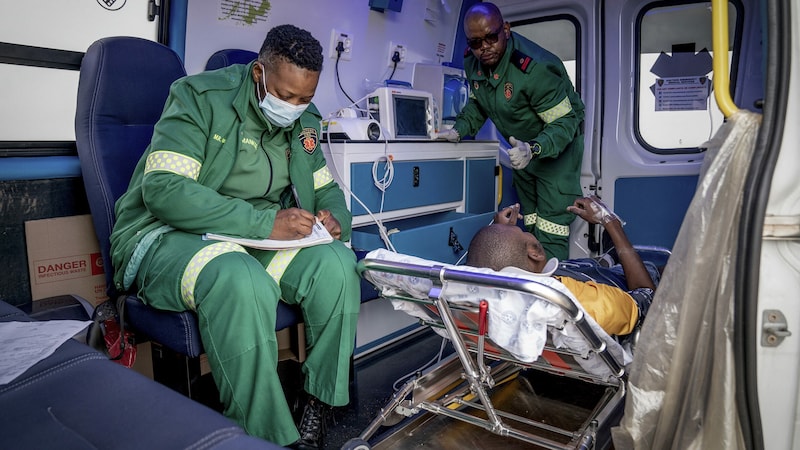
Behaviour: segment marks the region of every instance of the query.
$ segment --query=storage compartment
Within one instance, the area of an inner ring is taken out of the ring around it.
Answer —
[[[385,191],[382,211],[389,211],[462,201],[464,185],[464,160],[433,160],[431,161],[409,161],[393,163],[394,174],[391,184]],[[350,184],[351,191],[374,213],[381,211],[381,191],[374,185],[373,163],[355,163],[351,165]],[[367,213],[358,202],[351,201],[351,209],[353,216],[363,215]],[[376,169],[376,177],[380,179],[386,174],[386,163],[380,162]]]
[[[471,159],[466,161],[465,205],[467,213],[479,214],[494,211],[496,202],[496,190],[494,185],[496,182],[496,174],[500,171],[495,157],[490,159]]]
[[[464,256],[472,239],[479,229],[489,224],[494,216],[494,211],[482,214],[473,214],[453,212],[446,212],[388,222],[384,223],[389,234],[389,240],[398,252],[445,263],[455,264]],[[353,230],[352,239],[352,247],[357,250],[372,250],[386,247],[379,234],[377,225],[359,227]]]

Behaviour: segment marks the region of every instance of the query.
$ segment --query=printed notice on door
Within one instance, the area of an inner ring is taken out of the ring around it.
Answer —
[[[706,76],[699,77],[683,77],[661,78],[656,79],[655,88],[655,111],[679,111],[706,110],[708,97],[710,93],[710,81]]]

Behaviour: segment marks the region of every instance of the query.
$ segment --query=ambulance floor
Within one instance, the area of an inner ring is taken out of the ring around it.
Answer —
[[[427,329],[378,353],[359,359],[355,364],[355,372],[351,393],[351,405],[334,410],[335,421],[329,426],[325,449],[340,449],[348,440],[359,436],[380,413],[395,391],[410,377],[424,370],[429,363],[437,361],[440,350],[444,358],[454,352],[449,342],[442,349],[442,338]],[[566,429],[579,430],[603,393],[604,389],[571,379],[534,371],[522,371],[519,376],[493,389],[492,401],[498,409]],[[420,414],[412,418],[399,421],[399,416],[394,416],[398,424],[379,428],[369,440],[374,450],[390,449],[459,448],[491,449],[532,448],[537,447],[509,437],[498,436],[480,427],[451,419],[440,415]],[[606,432],[598,436],[597,448],[608,448],[611,444]],[[547,437],[559,441],[561,437],[552,435]]]

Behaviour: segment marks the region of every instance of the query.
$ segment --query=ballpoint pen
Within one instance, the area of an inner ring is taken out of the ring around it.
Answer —
[[[302,209],[303,209],[301,204],[300,201],[295,185],[292,183],[290,186],[293,195],[297,208]],[[319,219],[315,217],[315,222],[314,226],[321,230],[322,225],[320,223]]]

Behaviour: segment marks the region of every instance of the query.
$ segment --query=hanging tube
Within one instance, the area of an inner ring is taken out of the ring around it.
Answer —
[[[716,102],[726,118],[739,111],[730,96],[730,85],[728,49],[729,44],[728,39],[728,0],[712,0],[712,25],[713,69],[714,73],[713,84]]]

